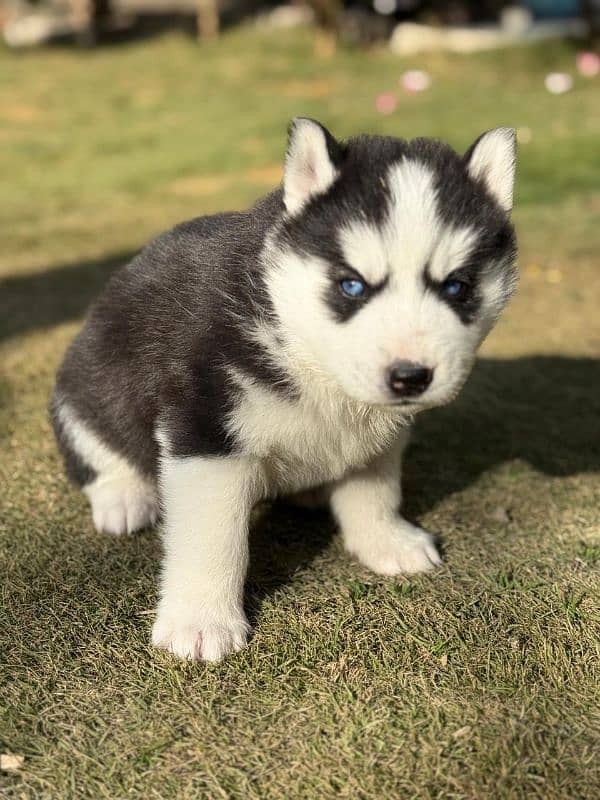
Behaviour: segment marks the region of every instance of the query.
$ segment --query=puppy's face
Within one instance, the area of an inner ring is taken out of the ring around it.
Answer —
[[[515,288],[515,238],[509,218],[514,176],[515,147],[513,131],[500,128],[482,136],[463,158],[440,142],[366,137],[339,144],[319,124],[302,118],[292,124],[284,181],[285,220],[271,248],[268,285],[283,336],[289,347],[336,383],[351,398],[373,405],[398,405],[410,413],[448,402],[455,396],[469,374],[477,349]]]

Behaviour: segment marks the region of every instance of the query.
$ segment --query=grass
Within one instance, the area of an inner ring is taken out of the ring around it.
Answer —
[[[463,58],[445,55],[402,62],[387,53],[339,53],[329,61],[316,59],[310,33],[265,34],[242,28],[202,48],[178,35],[83,53],[59,49],[16,55],[0,50],[0,162],[3,247],[0,252],[0,410],[1,464],[0,751],[25,756],[20,770],[0,773],[0,797],[45,799],[296,798],[596,798],[600,784],[598,502],[600,386],[597,255],[600,239],[598,82],[577,78],[573,92],[557,98],[545,92],[542,78],[549,69],[573,69],[574,52],[564,44]],[[504,123],[531,129],[532,139],[521,147],[515,216],[521,239],[521,291],[485,346],[471,381],[457,404],[420,419],[406,466],[406,513],[441,535],[445,564],[435,575],[399,580],[379,580],[343,555],[330,518],[276,505],[254,532],[247,605],[256,632],[248,649],[217,666],[177,663],[147,646],[160,548],[157,532],[116,540],[94,534],[85,500],[66,485],[44,410],[55,368],[82,315],[112,269],[153,235],[184,217],[244,205],[278,181],[287,119],[295,114],[316,115],[342,136],[358,131],[442,136],[463,149],[484,129]],[[397,113],[385,118],[373,113],[374,94],[396,86],[401,69],[425,65],[434,78],[430,92],[400,97]]]

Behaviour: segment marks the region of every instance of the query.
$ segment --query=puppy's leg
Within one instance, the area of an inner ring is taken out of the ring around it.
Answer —
[[[243,591],[248,559],[248,527],[250,512],[260,493],[260,466],[255,460],[233,457],[214,458],[194,457],[177,458],[169,456],[162,460],[160,482],[165,518],[164,542],[165,558],[161,584],[161,594],[152,636],[153,645],[168,650],[182,658],[216,661],[245,645],[249,627],[243,611]]]
[[[154,482],[145,476],[122,456],[110,448],[74,411],[69,404],[56,400],[53,409],[53,419],[60,448],[64,455],[68,473],[72,480],[79,485],[91,503],[94,525],[98,531],[117,535],[132,532],[154,524],[157,520],[159,512],[157,492]]]
[[[379,457],[367,467],[349,475],[333,486],[331,501],[332,509],[341,526],[344,544],[347,550],[363,564],[375,572],[384,575],[394,575],[402,573],[413,573],[430,570],[442,562],[430,534],[406,521],[399,514],[401,498],[400,476],[401,458],[404,442],[399,442],[392,449]]]

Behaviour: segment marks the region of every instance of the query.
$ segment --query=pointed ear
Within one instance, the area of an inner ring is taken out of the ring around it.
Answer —
[[[468,170],[472,177],[483,181],[489,191],[505,211],[510,212],[513,204],[513,192],[516,162],[516,135],[514,130],[510,128],[496,128],[479,137],[464,156]]]
[[[338,172],[336,166],[341,158],[340,146],[330,133],[319,123],[311,119],[298,117],[290,122],[288,145],[285,162],[283,185],[284,202],[287,212],[292,216],[298,213],[311,197],[325,192],[337,178]]]

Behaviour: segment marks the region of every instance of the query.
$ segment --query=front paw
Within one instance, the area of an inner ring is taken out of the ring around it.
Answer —
[[[197,615],[189,615],[159,610],[152,632],[152,644],[156,647],[167,650],[182,659],[215,662],[234,652],[241,650],[246,644],[250,627],[243,613],[233,612],[225,617],[221,614],[217,617],[205,612]]]
[[[431,570],[441,564],[441,559],[434,542],[432,535],[404,520],[399,520],[392,524],[382,526],[381,530],[370,530],[367,535],[346,541],[346,547],[349,552],[357,557],[362,564],[377,574],[390,576],[402,574],[412,574]]]

